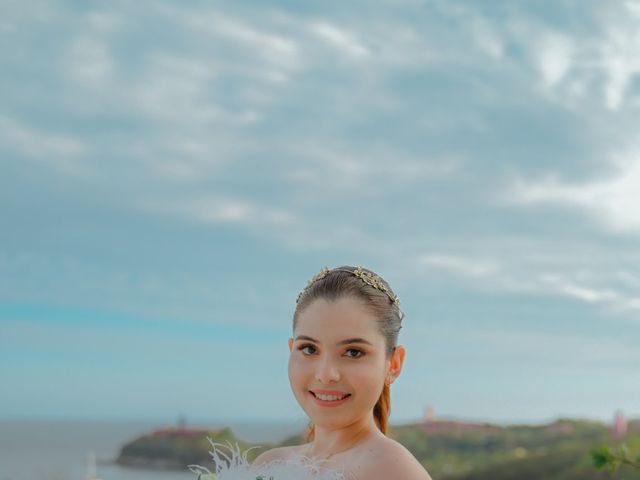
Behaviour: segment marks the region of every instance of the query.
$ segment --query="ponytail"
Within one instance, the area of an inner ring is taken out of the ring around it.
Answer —
[[[389,384],[385,383],[381,394],[374,408],[374,418],[378,427],[382,433],[386,435],[387,431],[387,426],[388,418],[390,414],[390,389]]]
[[[380,431],[386,435],[388,418],[390,413],[390,389],[389,385],[385,383],[381,394],[373,410],[374,419]],[[314,440],[315,434],[315,425],[310,421],[307,432],[307,441],[309,442]]]

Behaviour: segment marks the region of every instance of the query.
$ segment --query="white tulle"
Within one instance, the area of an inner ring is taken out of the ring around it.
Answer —
[[[281,459],[275,460],[253,468],[247,459],[247,452],[257,447],[253,447],[242,452],[237,444],[233,447],[232,443],[222,444],[214,442],[209,438],[213,450],[208,452],[212,455],[216,470],[213,472],[206,468],[198,465],[189,465],[189,469],[194,473],[200,475],[215,474],[217,480],[254,480],[261,477],[265,480],[346,480],[345,473],[322,467],[323,461],[313,461],[303,455],[287,460]]]

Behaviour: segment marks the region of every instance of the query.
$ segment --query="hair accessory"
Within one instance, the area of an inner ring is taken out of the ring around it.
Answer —
[[[310,280],[308,282],[304,289],[300,292],[297,298],[296,303],[298,303],[300,299],[303,294],[312,284],[321,279],[325,277],[330,271],[331,270],[327,267],[323,267],[320,272],[316,275]]]
[[[398,297],[391,292],[384,284],[381,278],[376,274],[365,271],[362,267],[358,266],[352,273],[363,280],[367,284],[377,289],[382,291],[387,294],[391,301],[399,305],[400,302]]]
[[[296,301],[297,304],[303,294],[312,284],[328,275],[332,271],[344,271],[353,274],[369,285],[381,291],[387,295],[391,301],[399,306],[400,302],[399,298],[388,289],[381,277],[374,273],[366,271],[360,266],[357,266],[354,271],[338,268],[331,270],[327,267],[325,267],[307,283],[305,287],[299,294]],[[400,316],[404,317],[403,312]]]

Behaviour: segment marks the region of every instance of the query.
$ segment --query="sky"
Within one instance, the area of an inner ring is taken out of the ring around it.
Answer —
[[[362,265],[384,276],[398,295],[405,315],[399,341],[408,349],[403,371],[392,387],[391,423],[418,421],[430,404],[436,417],[507,423],[539,423],[566,416],[611,421],[616,410],[640,417],[640,2],[557,1],[523,2],[409,0],[405,2],[39,1],[0,0],[0,418],[119,419],[255,419],[288,420],[305,418],[289,387],[287,364],[295,299],[308,280],[324,266]]]

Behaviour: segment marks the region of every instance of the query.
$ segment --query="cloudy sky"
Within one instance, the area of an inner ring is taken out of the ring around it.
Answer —
[[[6,418],[136,418],[263,419],[304,418],[289,388],[286,366],[292,314],[298,292],[322,266],[364,265],[385,276],[400,297],[406,316],[400,340],[408,350],[404,371],[392,388],[392,423],[419,419],[429,404],[438,416],[502,422],[541,422],[564,416],[610,420],[616,408],[640,417],[640,1],[578,1],[513,2],[422,0],[402,2],[184,1],[94,2],[1,0],[0,5],[0,319],[0,416]]]

